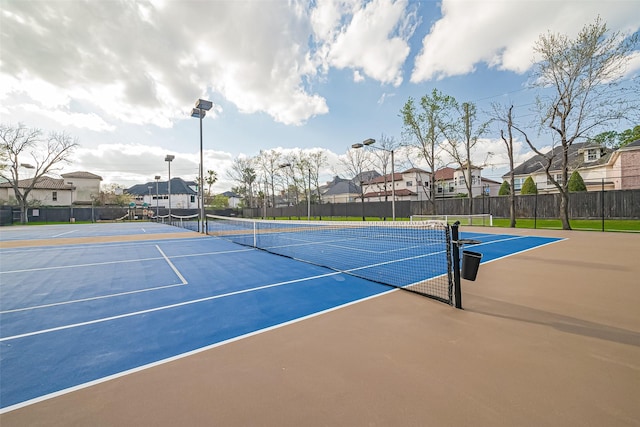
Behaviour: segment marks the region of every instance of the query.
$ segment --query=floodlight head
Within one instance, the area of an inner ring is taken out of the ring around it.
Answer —
[[[282,168],[289,167],[292,165],[289,163],[282,163],[284,164],[280,164],[279,167]]]
[[[153,178],[156,180],[160,180],[161,178],[161,176],[157,175]]]
[[[195,108],[193,108],[191,112],[191,117],[198,118],[204,118],[206,115],[206,111]]]
[[[365,146],[361,143],[355,143],[357,144],[352,144],[351,148],[356,149],[362,148]]]
[[[367,145],[365,146],[371,145],[375,143],[375,139],[370,138],[365,140],[364,140],[362,144]]]
[[[166,155],[165,160],[165,161],[170,162],[174,160],[175,158],[175,156],[173,155]]]
[[[207,110],[207,111],[211,109],[213,104],[212,103],[212,102],[207,100],[199,99],[196,103],[196,108],[199,109],[203,110]]]

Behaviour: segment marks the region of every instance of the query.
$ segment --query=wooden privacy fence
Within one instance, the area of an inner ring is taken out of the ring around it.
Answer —
[[[635,190],[619,190],[600,192],[588,192],[570,193],[569,202],[569,217],[575,219],[603,218],[610,219],[640,219],[640,189]],[[324,203],[320,205],[311,204],[311,217],[369,217],[392,218],[391,201],[382,202]],[[435,199],[435,213],[433,204],[427,201],[396,201],[396,218],[406,218],[417,214],[458,215],[469,214],[469,198],[451,198],[449,199]],[[516,195],[516,218],[559,218],[560,194],[542,194],[540,195]],[[509,196],[494,196],[492,197],[478,197],[473,199],[473,214],[491,214],[495,217],[509,218]],[[288,217],[306,219],[308,208],[305,203],[295,206],[272,208],[266,208],[266,217]],[[261,217],[265,215],[265,208],[243,209],[243,217]]]
[[[640,219],[640,189],[597,192],[571,193],[569,201],[569,216],[573,219]],[[129,210],[125,207],[39,207],[28,209],[29,222],[37,221],[48,222],[69,222],[73,217],[75,221],[107,221],[123,217]],[[311,217],[367,217],[392,218],[392,203],[384,202],[324,203],[320,205],[311,204]],[[396,218],[407,218],[413,215],[425,214],[452,215],[465,215],[469,213],[469,200],[465,198],[436,199],[434,213],[432,204],[427,201],[396,201]],[[550,219],[559,218],[560,194],[533,195],[516,196],[516,217]],[[497,218],[509,218],[509,196],[495,196],[493,197],[478,197],[473,200],[473,214],[491,214]],[[295,207],[266,208],[266,217],[286,217],[306,219],[308,207],[303,203]],[[0,225],[7,225],[19,221],[19,208],[6,206],[0,208]],[[246,217],[262,217],[265,213],[265,208],[243,209],[242,215]],[[198,209],[172,209],[172,215],[192,215],[198,213]],[[207,213],[230,215],[240,214],[234,210],[216,211],[207,209]],[[158,215],[166,215],[168,210],[160,208]]]

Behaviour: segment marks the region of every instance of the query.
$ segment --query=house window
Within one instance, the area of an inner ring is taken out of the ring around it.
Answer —
[[[557,180],[558,185],[562,185],[562,175],[560,174],[556,174],[555,177],[556,182]],[[553,185],[553,183],[551,180],[547,179],[547,185]]]
[[[409,187],[413,186],[413,182],[411,181],[407,181],[406,186]]]
[[[590,161],[594,161],[598,159],[598,150],[594,149],[589,149],[587,152],[587,160]]]
[[[521,190],[522,186],[524,182],[525,178],[515,178],[514,181],[514,190],[517,191]]]
[[[442,185],[438,184],[437,187],[437,191],[438,193],[442,193],[443,192],[443,188]]]
[[[54,191],[52,193],[52,199],[53,201],[57,201],[58,200],[57,193],[58,192]]]
[[[191,195],[190,198],[190,202],[193,203],[195,202],[195,195]]]

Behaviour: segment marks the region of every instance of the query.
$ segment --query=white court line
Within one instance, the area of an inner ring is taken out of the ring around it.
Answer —
[[[160,248],[158,245],[154,245],[161,254],[165,260],[173,270],[180,279],[185,286],[187,283],[186,279],[183,276],[175,266]]]
[[[158,257],[154,257],[142,258],[127,260],[107,261],[95,263],[79,264],[66,265],[62,266],[41,267],[28,269],[16,270],[0,271],[0,274],[18,273],[49,270],[71,268],[89,267],[94,266],[115,264],[136,262],[143,261],[150,261],[164,259],[169,259],[161,252],[162,256]],[[171,258],[191,257],[202,256],[231,253],[244,252],[256,250],[252,248],[250,249],[245,249],[226,251],[219,251],[199,253],[195,254],[177,255],[172,256]],[[2,285],[0,282],[0,288]]]
[[[282,323],[261,329],[216,343],[150,363],[88,382],[71,387],[15,404],[4,408],[0,408],[0,414],[7,413],[37,403],[80,390],[115,379],[158,366],[184,358],[212,349],[247,338],[290,325],[337,310],[375,298],[382,296],[388,293],[397,291],[400,289],[392,289],[387,291],[347,303]]]
[[[199,241],[203,239],[200,237],[192,237],[194,238],[174,239],[164,239],[140,241],[134,241],[126,243],[122,242],[111,242],[88,244],[71,244],[52,247],[42,246],[44,247],[12,248],[0,249],[0,254],[10,254],[21,253],[54,251],[58,252],[62,249],[73,249],[115,247],[146,246],[158,243],[193,241]],[[99,236],[85,236],[88,237],[106,237],[98,235]],[[5,240],[9,242],[14,240]]]
[[[42,271],[59,269],[74,268],[88,267],[113,264],[128,263],[144,261],[159,260],[164,258],[160,256],[161,257],[155,257],[136,259],[128,260],[108,261],[95,263],[79,264],[59,266],[46,267],[42,267],[27,269],[18,270],[0,271],[0,274],[18,273],[38,271]]]
[[[158,290],[187,285],[188,283],[184,277],[170,260],[159,247],[158,245],[155,245],[158,250],[161,254],[163,258],[153,258],[153,260],[164,259],[170,267],[176,274],[182,283],[154,287],[137,290],[106,295],[86,298],[54,303],[8,310],[4,311],[0,311],[0,314],[3,314],[30,310],[77,303],[108,298]],[[65,267],[56,267],[60,269]],[[144,260],[150,260],[149,259],[142,259]]]
[[[109,317],[83,322],[30,332],[22,334],[0,338],[0,342],[8,341],[21,338],[43,334],[78,327],[110,321],[169,309],[227,297],[256,291],[316,279],[341,274],[341,272],[333,272],[320,275],[291,280],[257,287],[243,290],[226,293],[168,305]]]
[[[44,308],[48,308],[50,307],[77,303],[95,300],[103,299],[132,294],[145,292],[152,291],[186,285],[188,283],[181,283],[177,284],[174,284],[132,291],[118,293],[101,296],[80,299],[61,302],[35,306],[13,309],[4,311],[0,311],[0,314],[3,314]]]
[[[71,231],[67,231],[69,232],[61,233],[56,235],[50,236],[54,238],[69,234],[77,232],[79,230],[73,230]]]

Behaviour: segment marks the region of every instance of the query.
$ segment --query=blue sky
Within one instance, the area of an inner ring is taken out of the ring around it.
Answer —
[[[72,163],[59,172],[86,170],[102,176],[105,184],[116,183],[124,187],[152,180],[156,174],[166,179],[165,154],[173,154],[172,175],[193,180],[199,165],[199,125],[189,114],[197,98],[209,99],[216,105],[203,122],[205,169],[216,169],[220,178],[213,191],[227,191],[233,184],[225,173],[236,156],[256,156],[260,150],[325,150],[329,161],[324,178],[340,173],[339,160],[353,143],[383,135],[401,140],[402,122],[398,113],[409,97],[419,98],[435,88],[459,101],[475,102],[482,118],[493,102],[516,105],[515,113],[527,118],[536,92],[528,87],[535,40],[548,30],[573,35],[600,16],[612,30],[630,34],[640,30],[640,0],[456,0],[428,1],[389,0],[301,1],[294,0],[180,1],[36,1],[2,0],[2,50],[0,54],[0,112],[2,124],[22,124],[50,131],[65,130],[80,142]],[[486,152],[493,152],[482,174],[499,181],[506,164],[506,152],[496,131],[487,134],[473,155],[477,162],[486,161]],[[640,51],[629,62],[624,78],[637,85],[640,68]],[[516,160],[525,160],[530,150],[518,143]],[[538,146],[550,145],[541,134]],[[621,131],[633,124],[620,123]]]

